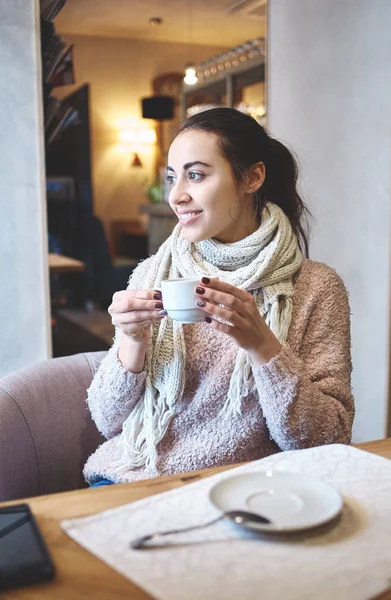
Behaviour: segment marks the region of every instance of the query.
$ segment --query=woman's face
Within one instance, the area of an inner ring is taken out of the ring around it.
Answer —
[[[168,157],[167,178],[171,186],[169,201],[171,207],[177,215],[182,228],[182,233],[189,242],[197,242],[212,238],[225,243],[238,241],[256,230],[257,226],[252,210],[248,210],[251,203],[246,192],[234,179],[229,162],[221,154],[218,147],[218,139],[216,135],[196,130],[187,130],[178,135],[171,145]]]

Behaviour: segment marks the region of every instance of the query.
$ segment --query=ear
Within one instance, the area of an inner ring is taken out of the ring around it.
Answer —
[[[256,192],[263,184],[265,180],[266,174],[266,170],[265,166],[263,162],[259,162],[254,165],[248,170],[248,175],[246,185],[246,192],[251,194]]]

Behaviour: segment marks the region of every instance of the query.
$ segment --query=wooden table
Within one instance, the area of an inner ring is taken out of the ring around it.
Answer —
[[[44,496],[23,500],[29,503],[47,543],[56,567],[56,577],[53,582],[1,593],[2,600],[28,599],[33,600],[80,600],[85,597],[100,600],[124,599],[129,600],[151,600],[150,596],[82,548],[62,531],[59,524],[62,520],[85,516],[112,508],[181,486],[219,472],[232,468],[232,466],[207,469],[186,474],[158,478],[130,484],[124,484],[93,489],[87,489]],[[391,459],[391,438],[360,444],[355,446],[369,452]],[[382,600],[391,600],[391,591],[376,597]],[[5,506],[23,501],[4,503]]]
[[[79,272],[85,270],[85,263],[79,260],[62,255],[53,253],[49,253],[48,257],[48,261],[50,274],[58,273],[71,272]]]

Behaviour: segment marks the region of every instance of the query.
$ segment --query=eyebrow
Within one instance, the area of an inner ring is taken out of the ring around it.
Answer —
[[[186,170],[188,170],[189,169],[195,165],[199,165],[204,166],[210,168],[210,165],[204,162],[200,161],[192,161],[194,162],[189,162],[183,165],[183,169]],[[167,170],[175,172],[175,171],[171,166],[167,166]]]

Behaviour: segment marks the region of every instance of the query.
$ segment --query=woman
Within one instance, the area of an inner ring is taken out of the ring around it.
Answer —
[[[233,109],[219,108],[196,114],[185,123],[170,148],[167,175],[171,188],[169,202],[179,221],[173,233],[155,255],[142,262],[133,273],[126,291],[117,292],[109,309],[116,330],[115,343],[101,364],[88,391],[88,403],[94,422],[107,439],[87,461],[84,474],[90,485],[133,481],[149,477],[256,459],[276,452],[350,440],[354,409],[351,392],[350,321],[347,293],[339,276],[327,266],[307,259],[308,247],[303,221],[306,209],[296,189],[297,169],[292,155],[282,144],[271,138],[255,120]],[[205,324],[180,325],[167,318],[158,288],[162,279],[200,276],[196,305],[205,312]]]

